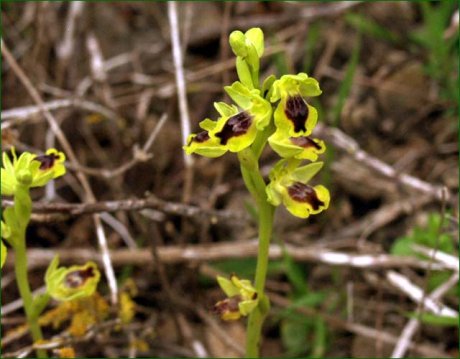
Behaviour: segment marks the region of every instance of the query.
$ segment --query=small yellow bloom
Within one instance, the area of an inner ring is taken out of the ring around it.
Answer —
[[[62,267],[58,268],[59,261],[57,255],[49,266],[45,275],[45,280],[47,287],[47,291],[54,299],[62,301],[67,301],[79,298],[88,297],[92,295],[95,291],[100,278],[100,273],[95,262],[88,262],[84,265],[80,266],[76,265],[69,268]]]
[[[232,275],[229,279],[219,276],[217,278],[219,285],[228,297],[227,298],[216,303],[214,307],[215,312],[220,315],[221,319],[228,321],[240,319],[243,316],[247,316],[257,307],[259,299],[256,291],[249,280],[239,279],[236,275]]]
[[[18,158],[13,147],[12,152],[13,162],[5,151],[3,154],[3,166],[1,169],[1,191],[3,195],[15,195],[17,184],[21,184],[28,187],[38,187],[46,185],[49,181],[65,174],[66,170],[64,165],[65,159],[65,155],[61,152],[53,148],[47,150],[46,154],[38,156],[34,154],[27,152],[22,153]]]

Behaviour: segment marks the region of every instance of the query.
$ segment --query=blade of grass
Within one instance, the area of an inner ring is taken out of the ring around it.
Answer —
[[[363,15],[354,13],[348,13],[345,17],[345,22],[354,28],[364,35],[372,37],[376,39],[386,41],[396,45],[402,42],[401,37],[397,34],[380,25],[372,19],[364,17]]]

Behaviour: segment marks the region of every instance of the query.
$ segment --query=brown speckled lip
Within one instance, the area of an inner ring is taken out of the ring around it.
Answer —
[[[307,104],[301,96],[289,96],[286,102],[285,114],[288,119],[293,123],[294,127],[294,132],[299,133],[297,132],[306,131],[306,124],[309,113],[309,110]]]
[[[229,118],[220,132],[215,135],[219,138],[222,145],[226,145],[229,140],[233,137],[240,136],[246,134],[252,123],[252,119],[250,115],[246,112],[241,112]]]
[[[48,155],[43,155],[35,157],[34,160],[40,162],[40,166],[39,169],[42,170],[46,170],[52,168],[54,165],[56,160],[59,159],[59,156],[55,154],[50,154]]]
[[[320,206],[324,206],[324,202],[318,198],[316,193],[312,187],[308,185],[304,184],[300,182],[295,182],[294,184],[288,187],[288,193],[291,198],[295,201],[305,203],[309,203],[314,210],[319,210]]]
[[[291,137],[290,139],[291,143],[297,146],[305,148],[313,147],[320,151],[321,147],[321,146],[313,140],[310,138],[306,136],[302,136],[300,137]]]
[[[86,281],[87,280],[95,275],[94,272],[94,268],[92,267],[88,267],[87,269],[74,271],[66,275],[65,279],[65,283],[68,288],[77,288],[83,285]]]

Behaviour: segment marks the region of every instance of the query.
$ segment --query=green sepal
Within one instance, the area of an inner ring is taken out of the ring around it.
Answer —
[[[310,181],[321,169],[323,166],[323,162],[315,162],[304,166],[296,168],[292,173],[291,176],[292,180],[297,181],[302,183],[306,183]]]
[[[221,102],[214,102],[214,106],[218,113],[223,117],[229,117],[238,112],[238,110],[236,106],[232,105],[228,105],[227,103]],[[214,128],[206,128],[202,126],[200,122],[201,129],[202,128],[209,131],[213,129]]]
[[[7,254],[7,248],[4,244],[3,241],[0,240],[0,268],[2,268],[6,260]],[[2,237],[3,235],[3,225],[2,227]]]
[[[209,131],[210,131],[215,128],[216,122],[208,118],[205,119],[199,123],[199,127],[204,130]]]
[[[223,87],[224,89],[233,101],[240,107],[244,109],[248,109],[252,103],[251,98],[258,95],[258,90],[253,89],[249,88],[239,81],[235,81],[232,85]]]
[[[236,104],[252,116],[253,116],[256,124],[257,130],[261,131],[269,124],[272,112],[272,108],[269,102],[260,96],[260,91],[256,89],[250,89],[240,82],[236,81],[230,86],[225,86],[224,89]]]
[[[249,88],[252,89],[254,88],[252,75],[251,70],[248,64],[242,57],[238,56],[236,59],[236,68],[239,80],[243,84]]]
[[[226,295],[228,297],[232,297],[236,295],[239,295],[239,290],[233,283],[233,282],[226,278],[221,276],[217,276],[217,281],[219,285]]]

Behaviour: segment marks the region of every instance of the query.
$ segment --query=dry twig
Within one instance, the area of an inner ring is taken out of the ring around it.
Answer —
[[[430,263],[411,257],[405,257],[382,254],[352,254],[332,251],[314,246],[299,246],[285,245],[284,249],[295,261],[308,261],[340,266],[346,266],[358,268],[390,268],[409,267],[426,269]],[[249,258],[257,255],[257,240],[249,240],[251,241],[224,242],[212,244],[163,246],[157,248],[159,259],[166,264],[171,264],[189,262],[215,261],[224,259],[239,258]],[[28,249],[29,268],[46,267],[55,255],[58,254],[62,263],[69,263],[76,259],[100,261],[97,254],[92,249],[81,248],[51,250],[41,249]],[[140,249],[136,250],[124,249],[118,249],[111,252],[113,264],[118,266],[129,265],[144,266],[155,263],[150,249]],[[269,253],[271,259],[279,259],[283,257],[283,248],[276,244],[271,244]],[[439,264],[432,264],[432,270],[446,270],[446,266]],[[6,265],[11,266],[14,262],[14,252],[7,259]]]

